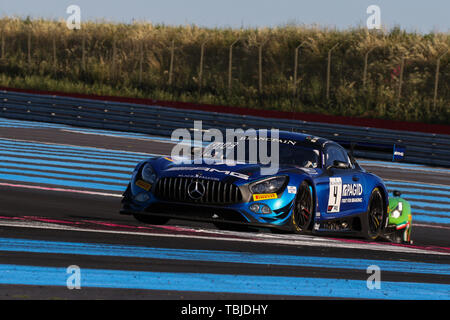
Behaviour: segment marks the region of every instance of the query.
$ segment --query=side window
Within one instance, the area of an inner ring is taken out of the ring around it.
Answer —
[[[325,167],[331,166],[335,160],[336,160],[347,163],[350,168],[352,166],[349,158],[346,152],[343,148],[336,146],[330,146],[326,149],[325,162]]]

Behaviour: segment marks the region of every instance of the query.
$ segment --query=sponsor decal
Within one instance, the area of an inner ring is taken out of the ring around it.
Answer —
[[[296,186],[289,186],[287,187],[288,193],[292,194],[296,194],[297,193],[297,189]]]
[[[137,186],[147,191],[149,191],[152,185],[149,183],[145,181],[141,180],[137,180],[136,183]]]
[[[342,180],[339,176],[338,178],[330,178],[329,185],[329,199],[327,208],[327,212],[330,213],[339,212],[340,210],[341,199],[342,193]]]
[[[393,156],[393,161],[398,160],[403,160],[405,156],[405,147],[402,146],[394,145]]]
[[[341,202],[344,203],[359,203],[363,202],[362,198],[343,198]]]
[[[264,200],[275,199],[277,198],[277,194],[275,193],[271,193],[269,194],[253,194],[253,201],[259,201]]]
[[[175,161],[173,159],[168,157],[164,157],[164,159],[169,161],[171,162]]]
[[[342,196],[345,197],[361,196],[363,192],[363,189],[361,184],[343,184],[342,189]]]
[[[201,175],[201,173],[197,174],[181,174],[177,175],[177,177],[182,178],[201,178],[203,180],[219,181],[220,179],[216,177],[210,177]]]
[[[220,173],[242,179],[247,180],[249,179],[249,176],[244,174],[227,170],[219,170],[214,168],[204,167],[173,167],[166,170],[169,171],[202,171],[214,173]]]
[[[268,137],[252,136],[244,136],[240,138],[241,142],[242,140],[251,141],[262,141],[273,142],[291,145],[296,145],[297,142],[293,140],[286,139],[272,138]]]

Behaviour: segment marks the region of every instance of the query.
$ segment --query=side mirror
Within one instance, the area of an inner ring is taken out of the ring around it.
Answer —
[[[340,161],[338,160],[334,160],[333,163],[333,165],[327,167],[326,169],[328,170],[333,168],[342,169],[348,169],[349,167],[347,162]]]
[[[397,190],[394,190],[393,193],[394,197],[400,197],[401,196],[401,192]]]
[[[333,166],[334,168],[343,169],[347,169],[349,167],[347,162],[340,161],[338,160],[334,160],[333,162]]]

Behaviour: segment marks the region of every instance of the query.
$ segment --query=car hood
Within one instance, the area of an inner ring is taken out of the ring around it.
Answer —
[[[157,164],[155,169],[160,177],[176,177],[201,178],[222,181],[230,183],[236,182],[245,183],[274,175],[287,174],[291,173],[312,175],[313,174],[318,174],[316,169],[303,168],[295,166],[280,166],[277,171],[270,175],[266,175],[264,169],[270,167],[259,164],[253,164],[237,162],[217,163],[210,164],[203,161],[200,163],[193,163],[193,162],[177,164],[170,158],[164,158],[156,160]]]

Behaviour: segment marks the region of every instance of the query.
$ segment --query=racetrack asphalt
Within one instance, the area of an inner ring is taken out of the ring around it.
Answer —
[[[173,145],[167,138],[136,135],[4,119],[0,128],[0,204],[0,298],[5,299],[303,299],[329,298],[398,299],[450,299],[450,225],[448,213],[450,184],[450,171],[445,168],[433,168],[417,165],[412,166],[361,159],[362,166],[386,180],[389,188],[401,189],[405,196],[410,195],[418,214],[413,214],[413,245],[398,245],[382,242],[373,243],[358,239],[340,239],[314,236],[276,235],[266,230],[252,230],[248,232],[222,231],[207,223],[172,220],[165,226],[150,226],[139,223],[129,216],[118,215],[121,191],[134,164],[152,154],[169,154]],[[79,266],[81,271],[81,290],[68,290],[66,268],[72,265]],[[366,268],[375,264],[381,269],[381,289],[369,289],[366,282],[369,276]]]

